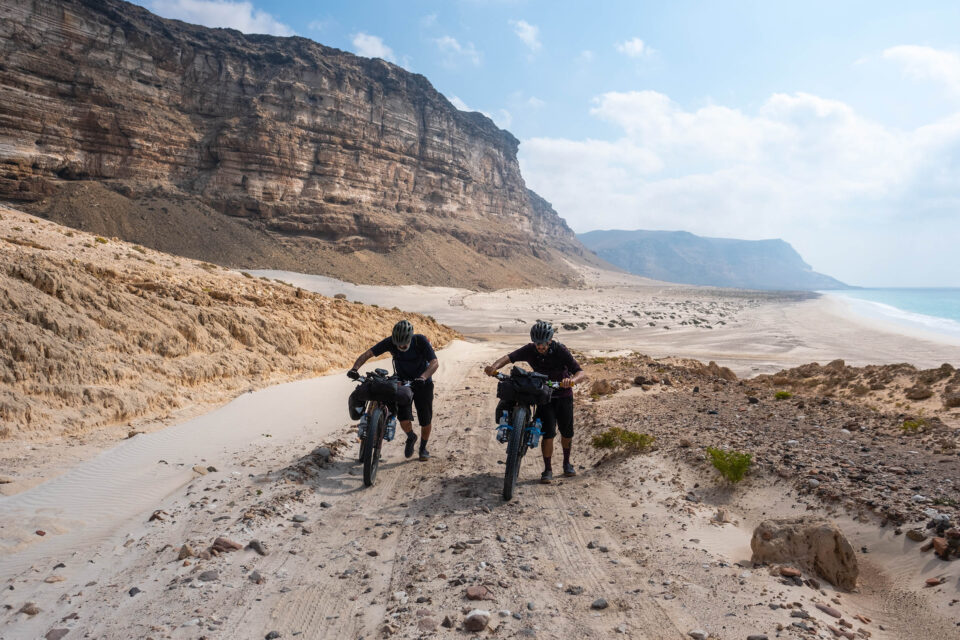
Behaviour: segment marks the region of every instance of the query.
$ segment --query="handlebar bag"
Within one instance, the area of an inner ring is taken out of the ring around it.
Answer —
[[[498,382],[497,397],[508,402],[525,402],[536,405],[549,403],[552,396],[552,389],[545,384],[546,377],[529,375],[514,375],[509,379]]]

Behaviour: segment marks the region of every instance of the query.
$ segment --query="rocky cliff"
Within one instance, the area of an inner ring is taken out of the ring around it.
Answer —
[[[33,203],[31,211],[94,231],[109,232],[98,210],[79,213],[61,203],[78,181],[99,182],[115,194],[105,206],[131,230],[120,237],[177,252],[176,238],[184,238],[184,254],[233,264],[317,271],[351,279],[501,286],[518,284],[517,266],[570,282],[573,276],[557,255],[582,251],[572,232],[547,203],[526,189],[516,158],[518,141],[481,114],[458,111],[425,78],[378,59],[363,58],[298,37],[284,38],[200,27],[158,17],[140,7],[117,0],[5,0],[0,5],[0,198]],[[246,245],[224,253],[215,240],[221,227],[244,236]],[[208,233],[206,254],[185,237]],[[457,262],[475,263],[477,276],[455,272]],[[163,238],[153,242],[144,229],[155,229]],[[169,201],[182,208],[182,215],[170,214]],[[205,226],[194,228],[194,221],[206,218]]]
[[[611,230],[587,232],[578,236],[583,244],[603,259],[632,273],[664,281],[690,284],[753,289],[805,290],[848,288],[845,284],[829,276],[815,272],[787,242],[778,239],[754,241],[734,239],[701,237],[688,232],[678,231]]]

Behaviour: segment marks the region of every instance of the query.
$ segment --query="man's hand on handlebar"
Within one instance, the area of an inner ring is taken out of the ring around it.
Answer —
[[[498,369],[496,368],[492,365],[489,365],[484,368],[485,373],[489,376],[494,377],[497,375]]]
[[[572,378],[564,378],[560,383],[560,387],[563,388],[572,388],[575,384]]]
[[[350,369],[347,373],[347,377],[351,379],[352,380],[357,380],[361,377],[360,376],[359,372],[355,369]]]

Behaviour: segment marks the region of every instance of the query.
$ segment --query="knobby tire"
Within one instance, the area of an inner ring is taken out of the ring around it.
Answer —
[[[366,487],[372,486],[375,481],[380,459],[385,427],[385,412],[383,406],[378,406],[370,412],[366,436],[362,453],[363,461],[363,482]]]
[[[503,490],[503,499],[508,502],[512,499],[518,476],[521,459],[525,450],[524,442],[525,438],[525,429],[527,417],[527,407],[516,407],[513,412],[511,424],[512,428],[508,443]]]

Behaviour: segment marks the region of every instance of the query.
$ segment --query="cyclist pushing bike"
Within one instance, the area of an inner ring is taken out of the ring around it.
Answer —
[[[548,379],[560,385],[549,402],[537,406],[535,417],[541,419],[543,435],[541,448],[544,464],[544,470],[541,476],[541,483],[548,484],[552,482],[552,459],[554,440],[558,427],[561,434],[561,444],[563,451],[563,475],[569,477],[577,474],[570,460],[573,434],[573,396],[572,387],[586,378],[586,374],[567,348],[562,344],[553,340],[554,330],[550,323],[538,320],[530,332],[532,342],[502,357],[484,369],[487,375],[496,376],[499,369],[507,364],[522,361],[528,363],[536,373],[546,375]]]
[[[412,396],[412,404],[416,409],[418,421],[421,428],[419,460],[424,461],[429,460],[430,456],[427,447],[432,425],[434,387],[432,376],[439,367],[438,360],[432,346],[426,336],[414,333],[413,325],[408,320],[401,320],[395,324],[390,337],[385,338],[359,356],[351,369],[347,374],[351,379],[359,379],[358,369],[371,358],[390,352],[393,358],[394,371],[398,378],[411,381]],[[397,407],[397,415],[402,429],[406,434],[405,457],[411,458],[418,438],[412,427],[413,409],[410,402],[400,402]]]

